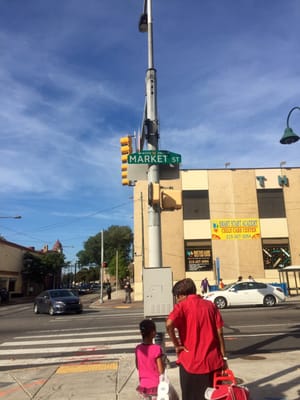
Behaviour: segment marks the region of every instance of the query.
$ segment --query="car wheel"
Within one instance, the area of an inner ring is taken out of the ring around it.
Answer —
[[[52,317],[53,316],[55,312],[54,313],[54,309],[53,306],[50,306],[49,309],[49,313]]]
[[[82,313],[82,310],[79,310],[75,313],[80,314]]]
[[[222,309],[226,308],[227,306],[227,302],[225,298],[223,297],[217,297],[214,301],[214,302],[217,307],[217,308]]]
[[[39,310],[37,304],[34,304],[34,309],[33,310],[35,314],[39,314]]]
[[[264,305],[270,307],[275,306],[276,302],[276,300],[274,296],[272,295],[266,295],[264,299]]]

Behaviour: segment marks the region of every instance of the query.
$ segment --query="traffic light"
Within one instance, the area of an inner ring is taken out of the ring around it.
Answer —
[[[163,189],[161,193],[161,208],[164,210],[172,210],[181,209],[182,207],[182,193],[180,190],[170,189]]]
[[[130,183],[129,179],[128,178],[128,162],[127,164],[128,155],[132,153],[132,137],[130,136],[120,137],[121,151],[121,159],[122,163],[121,170],[122,181],[122,185],[129,185]]]
[[[159,183],[152,183],[152,182],[148,184],[148,204],[151,206],[160,205],[160,187]]]

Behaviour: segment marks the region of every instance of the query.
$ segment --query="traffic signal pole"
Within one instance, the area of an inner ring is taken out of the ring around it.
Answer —
[[[146,98],[147,102],[146,109],[146,118],[145,122],[146,128],[146,136],[148,144],[148,150],[157,151],[159,147],[158,142],[159,137],[158,130],[157,103],[157,86],[156,71],[154,67],[153,50],[153,33],[152,10],[152,0],[145,0],[147,5],[147,21],[148,43],[148,68],[146,74]],[[151,268],[158,268],[162,267],[161,227],[160,214],[160,204],[149,204],[148,209],[148,214],[149,266]],[[148,172],[148,186],[155,183],[159,183],[160,179],[159,172],[159,165],[149,165]]]
[[[146,110],[144,124],[147,142],[149,150],[154,152],[159,150],[158,139],[159,141],[157,107],[157,88],[156,69],[154,68],[153,47],[153,32],[152,9],[152,0],[144,0],[144,13],[141,18],[139,27],[141,31],[148,33],[148,68],[146,74]],[[160,209],[160,202],[155,203],[149,199],[149,194],[154,184],[160,184],[159,164],[149,164],[148,171],[148,247],[149,251],[148,256],[148,268],[162,268],[161,222]],[[164,348],[164,344],[165,326],[164,317],[159,318],[152,317],[156,324],[156,332],[155,342]],[[145,311],[145,303],[144,308]]]
[[[100,273],[100,297],[99,302],[102,303],[104,302],[103,297],[103,272],[104,254],[104,245],[103,234],[103,230],[101,230],[101,256]]]

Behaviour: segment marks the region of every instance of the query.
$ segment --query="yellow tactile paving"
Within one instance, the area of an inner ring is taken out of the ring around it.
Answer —
[[[108,363],[87,364],[66,365],[64,365],[59,367],[56,372],[56,374],[79,373],[84,372],[98,371],[117,370],[118,368],[118,363],[116,362],[112,362]]]

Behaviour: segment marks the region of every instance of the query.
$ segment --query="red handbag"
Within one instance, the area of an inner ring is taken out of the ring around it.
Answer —
[[[208,388],[205,393],[205,398],[209,400],[249,400],[250,396],[248,388],[237,384],[236,379],[232,370],[228,369],[222,371],[214,372],[213,388]]]

